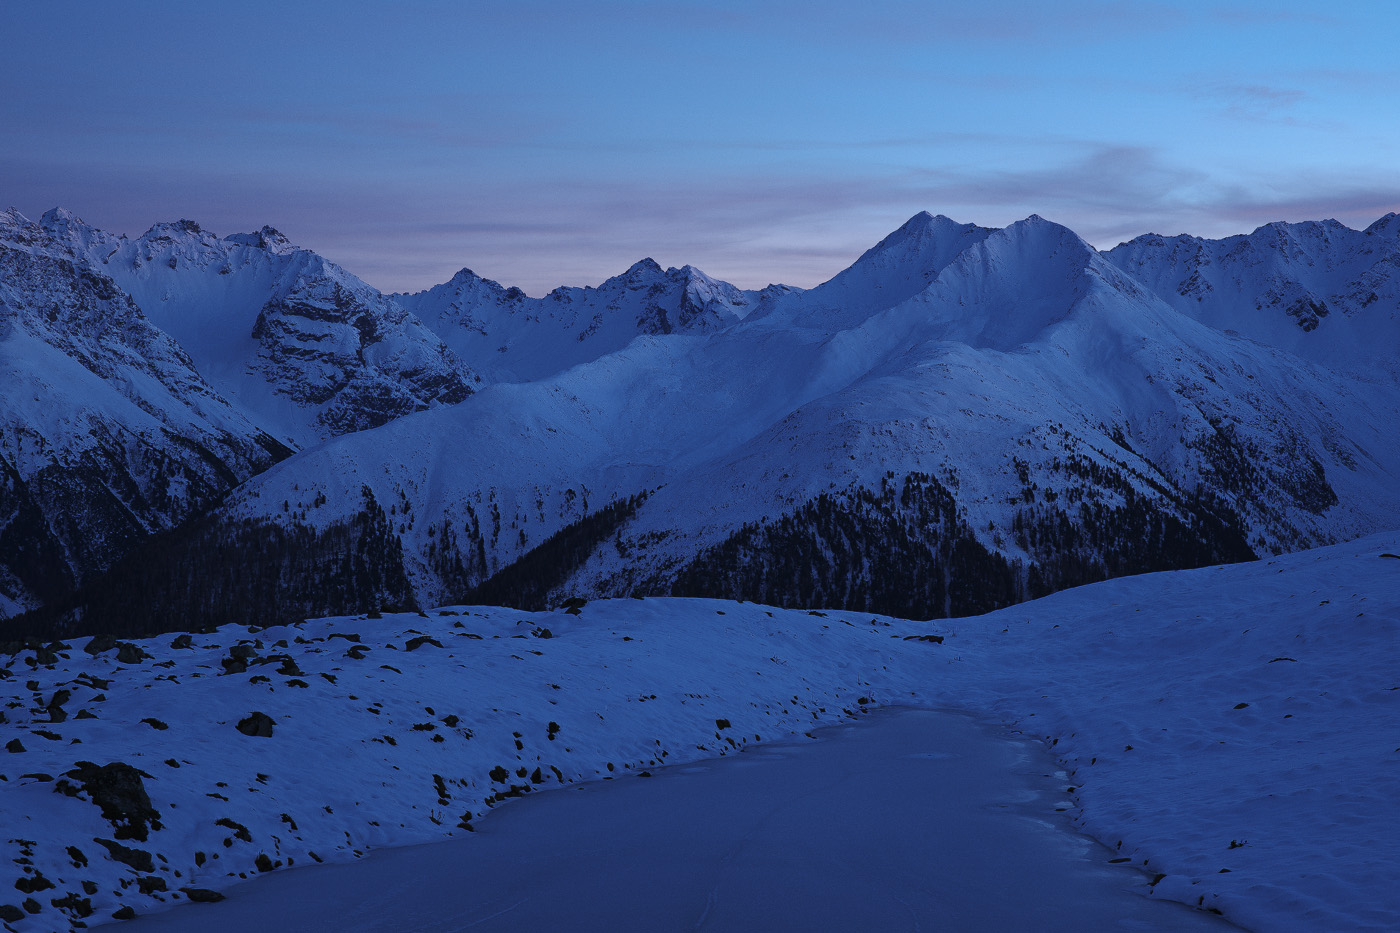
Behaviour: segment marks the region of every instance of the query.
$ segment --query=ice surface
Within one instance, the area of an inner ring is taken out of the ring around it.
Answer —
[[[952,713],[906,710],[878,713],[862,723],[822,729],[817,743],[763,745],[723,761],[655,769],[649,779],[631,776],[538,795],[491,814],[472,836],[457,841],[379,852],[359,862],[278,874],[230,891],[229,900],[216,906],[192,905],[140,920],[126,928],[145,931],[385,933],[393,931],[640,930],[780,931],[917,929],[1080,933],[1085,930],[1193,931],[1230,929],[1220,918],[1150,897],[1149,877],[1128,864],[1113,864],[1116,853],[1077,833],[1062,812],[1064,782],[1043,746]]]

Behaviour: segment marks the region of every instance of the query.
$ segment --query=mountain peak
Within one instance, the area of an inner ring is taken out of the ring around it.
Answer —
[[[817,309],[817,316],[829,325],[833,322],[832,312],[839,308],[843,317],[861,317],[873,311],[891,307],[923,291],[946,265],[970,246],[984,240],[993,230],[970,224],[960,224],[945,216],[921,211],[862,254],[851,266],[807,293],[812,298],[803,307]]]
[[[60,224],[73,224],[86,226],[85,222],[74,212],[68,209],[60,207],[54,207],[44,213],[40,219],[40,225],[51,228]]]
[[[73,211],[57,206],[45,212],[40,218],[39,225],[52,236],[72,244],[94,237],[107,236],[84,221]]]
[[[647,257],[633,264],[622,274],[609,279],[599,287],[605,287],[610,283],[633,289],[639,288],[664,276],[664,270],[654,259]]]
[[[942,253],[938,243],[945,240],[950,244],[969,237],[973,242],[991,230],[970,224],[960,224],[943,215],[932,215],[925,210],[916,214],[857,259],[856,265],[872,262],[881,257],[887,257],[901,263],[907,259],[920,256],[931,248],[934,253]],[[963,243],[954,247],[954,253],[967,244]]]
[[[1013,223],[992,235],[996,238],[1006,238],[1033,243],[1039,248],[1045,248],[1067,245],[1080,248],[1087,253],[1097,253],[1095,249],[1071,229],[1061,224],[1046,219],[1037,214],[1032,214],[1022,220]]]
[[[471,268],[463,267],[446,282],[428,291],[449,291],[454,293],[463,294],[481,289],[511,297],[511,292],[519,292],[519,289],[507,289],[497,282],[478,275]]]
[[[662,268],[652,257],[647,257],[633,264],[627,271],[625,275],[642,274],[654,274],[663,272]]]
[[[921,210],[912,216],[899,227],[896,232],[903,231],[911,231],[925,229],[934,222],[935,217],[926,210]]]
[[[960,224],[942,214],[933,215],[926,211],[920,211],[911,217],[872,248],[869,253],[891,249],[912,241],[920,241],[945,232],[952,233],[975,228],[971,225]]]
[[[1311,230],[1339,224],[1333,220],[1307,221],[1295,223],[1284,221],[1274,221],[1261,225],[1249,234],[1249,237],[1259,237],[1263,235],[1271,235],[1278,239],[1289,239],[1296,238],[1299,233],[1305,233]]]
[[[30,225],[31,223],[26,216],[21,213],[14,207],[10,207],[5,209],[0,210],[0,229],[20,227]]]
[[[59,207],[55,207],[47,211],[41,216],[39,224],[30,226],[36,230],[42,230],[43,237],[47,238],[47,247],[77,254],[81,254],[98,243],[119,241],[124,238],[114,236],[85,222],[75,212]]]
[[[54,237],[52,233],[31,221],[16,209],[12,207],[0,211],[0,238],[10,242],[28,247],[52,245]]]
[[[1400,215],[1395,212],[1389,212],[1378,219],[1365,229],[1365,233],[1371,235],[1393,235],[1400,234]]]
[[[1013,229],[1030,230],[1061,231],[1072,234],[1077,237],[1070,228],[1051,220],[1047,219],[1035,212],[1026,217],[1009,225],[1005,229],[1009,230]]]
[[[143,241],[168,240],[199,239],[209,234],[195,221],[187,219],[183,219],[172,222],[163,222],[152,225],[139,239]]]
[[[232,234],[223,238],[227,242],[264,249],[275,254],[284,254],[297,251],[299,247],[294,244],[283,234],[275,228],[265,225],[259,230],[253,233]]]
[[[978,348],[1006,352],[1047,338],[1050,329],[1073,318],[1087,321],[1101,307],[1122,307],[1124,302],[1141,300],[1146,293],[1070,229],[1035,214],[1007,226],[970,245],[943,268],[917,300],[920,315],[925,315],[939,338]],[[1090,303],[1085,300],[1093,294],[1100,297]]]
[[[719,280],[715,279],[693,265],[687,264],[679,268],[671,268],[666,270],[666,275],[668,279],[684,284],[688,287],[693,287],[697,285],[712,286],[719,284]]]

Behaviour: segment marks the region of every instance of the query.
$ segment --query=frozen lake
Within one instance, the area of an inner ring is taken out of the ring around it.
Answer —
[[[1037,931],[1234,929],[1219,918],[1145,896],[1148,877],[1123,864],[1109,864],[1114,853],[1078,833],[1060,811],[1067,782],[1043,748],[963,714],[915,710],[883,710],[852,724],[823,729],[818,742],[762,745],[726,758],[657,770],[651,778],[628,776],[540,794],[504,805],[464,838],[422,846],[382,850],[356,862],[281,871],[229,889],[226,902],[185,906],[127,923],[124,929],[352,933],[557,930],[916,930]]]

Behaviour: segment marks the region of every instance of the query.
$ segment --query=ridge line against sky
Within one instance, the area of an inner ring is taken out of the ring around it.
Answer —
[[[1392,62],[1400,5],[1363,1],[1338,9],[1300,0],[1209,2],[883,2],[859,8],[839,3],[300,3],[291,8],[261,0],[207,9],[162,2],[122,6],[85,1],[0,7],[0,31],[11,38],[0,66],[0,200],[34,217],[59,204],[99,227],[136,236],[155,222],[188,217],[222,235],[270,224],[386,291],[427,289],[464,267],[537,296],[558,285],[594,284],[649,255],[666,267],[690,264],[743,287],[823,282],[919,209],[996,227],[1038,212],[1105,248],[1142,233],[1230,236],[1271,221],[1333,218],[1359,229],[1399,206],[1399,67]]]

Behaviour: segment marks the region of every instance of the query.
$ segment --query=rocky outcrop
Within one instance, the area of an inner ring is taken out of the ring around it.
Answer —
[[[69,211],[46,212],[39,226],[53,248],[114,279],[156,324],[183,343],[199,369],[251,419],[295,447],[379,425],[407,413],[463,400],[480,381],[469,367],[412,314],[342,268],[311,251],[300,248],[273,227],[221,238],[190,220],[158,224],[136,239],[117,237],[87,225]]]
[[[285,456],[290,450],[239,412],[198,373],[185,350],[155,326],[111,279],[92,269],[42,228],[11,212],[0,218],[0,614],[62,597],[83,580],[101,571],[151,533],[171,528],[215,504],[235,485]]]

